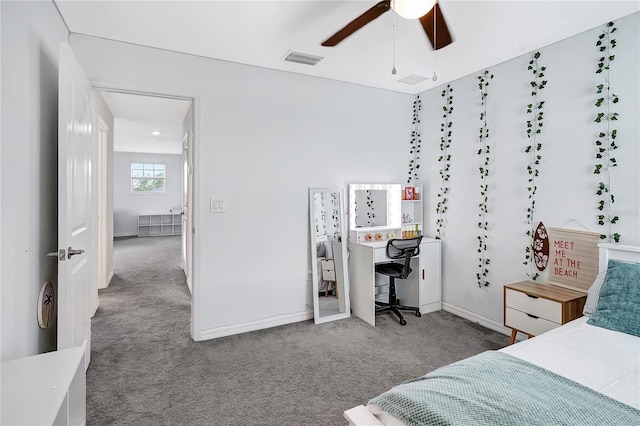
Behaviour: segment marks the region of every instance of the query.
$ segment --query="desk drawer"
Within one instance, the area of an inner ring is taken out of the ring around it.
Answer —
[[[386,247],[380,247],[375,249],[374,250],[374,264],[377,263],[381,263],[388,262],[392,261],[386,255]]]
[[[535,336],[551,330],[559,326],[559,324],[550,321],[543,318],[534,318],[523,312],[507,307],[505,310],[505,326],[511,328],[516,329],[522,332]]]
[[[537,298],[528,296],[526,293],[509,289],[506,289],[505,299],[505,304],[507,308],[512,308],[521,312],[545,319],[558,324],[562,324],[562,304],[551,300],[538,297]]]

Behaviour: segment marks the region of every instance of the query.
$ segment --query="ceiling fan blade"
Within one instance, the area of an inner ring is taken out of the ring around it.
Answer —
[[[390,0],[383,0],[378,3],[369,9],[326,40],[320,45],[330,47],[335,46],[352,34],[370,22],[376,19],[384,13],[390,10]]]
[[[438,2],[436,2],[433,8],[425,15],[419,18],[421,24],[434,49],[437,50],[448,45],[453,41]],[[435,15],[435,32],[434,29],[434,13]]]

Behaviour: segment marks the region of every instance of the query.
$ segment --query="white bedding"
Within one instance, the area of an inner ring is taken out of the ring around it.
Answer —
[[[582,317],[565,325],[533,338],[502,349],[501,351],[542,367],[593,389],[640,410],[640,338],[630,335],[586,324],[588,317]]]
[[[587,324],[588,317],[582,317],[550,331],[500,350],[500,351],[537,365],[597,391],[635,408],[640,410],[640,337],[635,336]],[[400,421],[375,405],[361,406],[345,411],[345,417],[354,425],[402,425]],[[607,243],[600,244],[599,270],[606,270],[609,259],[640,263],[640,248]]]
[[[586,324],[588,317],[582,317],[569,323],[538,336],[501,349],[500,351],[532,363],[584,385],[640,410],[640,338],[630,335]],[[374,405],[369,405],[365,408],[383,425],[403,425],[401,421]]]

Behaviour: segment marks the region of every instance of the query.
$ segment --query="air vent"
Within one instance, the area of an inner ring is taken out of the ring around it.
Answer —
[[[286,56],[284,59],[286,61],[304,64],[309,65],[316,65],[319,61],[323,59],[323,57],[319,56],[312,55],[299,52],[291,51]]]
[[[419,75],[414,74],[410,74],[396,81],[398,82],[410,85],[414,85],[428,79],[426,77]]]

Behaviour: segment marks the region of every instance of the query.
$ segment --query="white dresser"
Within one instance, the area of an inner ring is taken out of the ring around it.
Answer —
[[[375,273],[375,264],[393,261],[386,256],[386,241],[377,241],[373,242],[350,243],[350,285],[351,307],[353,314],[371,325],[375,325],[375,299],[388,292],[388,277]],[[411,266],[412,272],[407,280],[396,280],[396,293],[402,304],[419,307],[421,314],[441,310],[441,241],[433,238],[423,238],[420,247],[420,255],[412,260]]]

